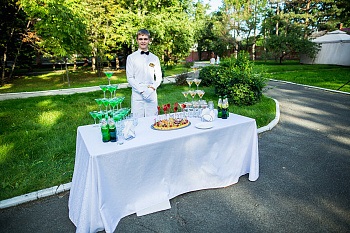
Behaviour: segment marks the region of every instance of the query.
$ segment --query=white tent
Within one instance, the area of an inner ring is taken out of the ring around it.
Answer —
[[[314,59],[308,57],[304,55],[301,56],[300,63],[309,64],[332,64],[337,65],[350,66],[350,35],[348,35],[344,32],[339,30],[335,30],[337,31],[330,32],[323,36],[317,38],[312,41],[321,45],[321,49],[320,50]]]

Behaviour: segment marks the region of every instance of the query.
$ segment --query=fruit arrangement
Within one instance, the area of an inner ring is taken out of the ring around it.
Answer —
[[[159,130],[170,130],[183,128],[189,125],[190,123],[187,118],[183,118],[183,119],[178,118],[174,119],[175,118],[171,118],[167,119],[164,119],[157,121],[153,124],[153,128]]]

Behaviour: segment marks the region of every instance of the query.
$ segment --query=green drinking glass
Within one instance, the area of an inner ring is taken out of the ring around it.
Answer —
[[[106,71],[104,72],[108,79],[109,83],[108,85],[110,85],[110,80],[114,72],[110,71]]]
[[[112,98],[114,99],[110,99],[109,102],[109,103],[112,108],[112,112],[114,113],[114,110],[115,108],[118,104],[118,99],[116,98]]]
[[[97,115],[96,115],[99,120],[100,122],[103,117],[104,113],[101,111],[97,112]]]
[[[96,122],[97,117],[98,113],[98,111],[91,111],[90,114],[91,116],[94,120],[94,127],[98,126]]]
[[[101,109],[103,104],[102,102],[102,98],[97,98],[99,99],[95,99],[96,102],[99,106],[101,112],[103,110]]]
[[[116,85],[112,85],[114,88],[114,97],[116,97],[116,90],[117,90],[119,86],[115,84]]]
[[[108,111],[109,99],[105,98],[102,99],[102,103],[106,108],[106,113]]]
[[[104,93],[104,98],[106,98],[105,94],[107,90],[107,85],[101,85],[99,86]]]

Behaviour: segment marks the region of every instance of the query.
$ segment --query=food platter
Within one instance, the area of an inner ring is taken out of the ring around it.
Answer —
[[[181,127],[171,128],[155,128],[153,124],[151,126],[152,129],[160,131],[169,131],[181,129],[185,128],[191,125],[191,123],[190,121],[187,125],[179,126]]]

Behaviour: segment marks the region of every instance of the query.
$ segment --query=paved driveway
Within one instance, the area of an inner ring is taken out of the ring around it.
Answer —
[[[133,215],[123,218],[115,232],[238,232],[247,233],[276,232],[350,232],[350,95],[339,94],[278,82],[270,82],[266,94],[278,100],[280,104],[281,115],[279,124],[272,130],[259,135],[260,165],[260,178],[255,182],[248,181],[247,176],[243,176],[237,184],[221,189],[197,191],[181,195],[171,200],[172,209],[140,217]],[[69,220],[67,204],[69,192],[49,198],[0,211],[0,232],[74,232],[75,228]]]

